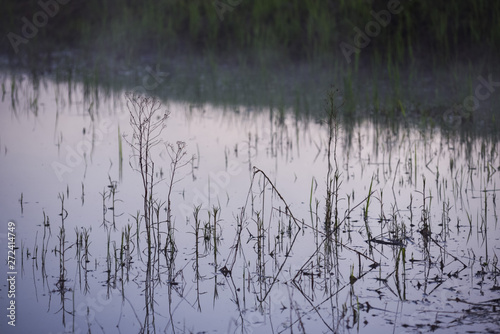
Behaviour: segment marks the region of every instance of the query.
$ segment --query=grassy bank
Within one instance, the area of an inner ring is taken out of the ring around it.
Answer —
[[[260,54],[272,50],[293,59],[312,59],[335,55],[343,56],[340,46],[342,42],[355,46],[354,40],[356,27],[365,32],[369,22],[376,22],[372,12],[379,13],[391,6],[394,10],[387,25],[381,24],[379,32],[375,29],[367,44],[363,42],[362,52],[351,55],[375,61],[382,59],[404,62],[423,55],[437,62],[442,62],[459,57],[468,57],[473,52],[483,56],[497,52],[500,44],[500,2],[483,0],[471,1],[437,2],[428,0],[404,2],[397,6],[386,0],[315,1],[311,0],[221,0],[213,1],[197,0],[183,1],[175,0],[128,2],[113,0],[71,0],[66,4],[59,4],[57,10],[53,6],[45,22],[42,16],[38,17],[40,25],[36,34],[28,38],[22,32],[25,17],[31,24],[42,7],[36,0],[24,1],[6,1],[1,4],[0,18],[2,33],[2,49],[7,51],[13,57],[30,55],[37,56],[41,50],[59,50],[63,48],[78,48],[93,53],[99,52],[108,55],[131,59],[146,52],[165,55],[170,52],[209,51],[217,56],[233,52],[252,50]],[[14,52],[8,33],[15,33],[26,41],[18,44],[18,53]]]

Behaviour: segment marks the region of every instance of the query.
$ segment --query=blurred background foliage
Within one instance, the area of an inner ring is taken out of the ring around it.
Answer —
[[[148,0],[140,1],[97,0],[66,0],[67,4],[58,4],[58,10],[28,43],[19,45],[20,53],[28,57],[38,57],[42,51],[46,53],[69,49],[77,49],[94,54],[100,53],[119,58],[132,59],[141,54],[165,54],[202,51],[218,56],[229,53],[253,53],[262,54],[270,52],[289,59],[319,59],[342,54],[339,46],[341,42],[353,44],[354,26],[364,30],[366,23],[374,20],[371,11],[379,12],[386,9],[390,0],[332,0],[328,1],[308,0]],[[361,57],[390,59],[396,62],[407,62],[420,57],[437,62],[481,56],[488,58],[495,57],[500,47],[500,1],[478,0],[450,1],[401,1],[402,12],[392,15],[390,25],[382,28],[380,34],[372,38]],[[11,1],[1,1],[0,22],[2,33],[2,49],[12,56],[16,56],[7,36],[10,31],[22,37],[23,16],[32,22],[34,14],[43,10],[38,0]],[[52,3],[56,0],[41,0],[47,4]]]

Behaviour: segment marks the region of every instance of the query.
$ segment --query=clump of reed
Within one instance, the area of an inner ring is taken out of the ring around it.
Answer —
[[[186,143],[177,140],[176,145],[165,143],[162,137],[162,133],[166,126],[165,122],[169,115],[168,111],[164,111],[160,100],[156,98],[127,92],[127,105],[130,117],[130,122],[133,132],[131,140],[124,136],[125,140],[132,149],[130,166],[140,175],[142,182],[142,212],[138,211],[134,217],[136,228],[136,249],[145,266],[145,286],[144,291],[146,310],[143,329],[154,328],[154,282],[161,282],[162,276],[166,271],[168,284],[172,287],[180,284],[176,280],[182,277],[182,269],[176,272],[175,265],[177,246],[175,240],[175,226],[172,214],[172,190],[178,181],[177,174],[180,169],[188,164],[192,160],[186,159]],[[132,226],[130,223],[122,233],[120,248],[113,243],[115,258],[115,278],[119,268],[126,268],[130,268],[132,240]],[[161,199],[155,191],[155,186],[164,180],[162,168],[160,172],[156,172],[155,156],[159,154],[158,150],[163,144],[170,158],[170,173],[168,179],[168,189],[165,201]],[[146,237],[146,246],[141,249],[139,236],[145,232]],[[144,222],[145,231],[141,231],[141,222]],[[163,210],[167,213],[164,220],[161,214]],[[141,251],[146,255],[145,259],[141,258]],[[164,234],[166,237],[164,243],[162,241]],[[165,261],[163,266],[162,255]],[[136,164],[131,164],[134,159]],[[161,179],[156,179],[159,175]]]
[[[328,166],[326,178],[327,189],[326,194],[324,228],[328,236],[333,230],[337,230],[339,221],[338,212],[339,191],[341,182],[337,159],[337,148],[339,127],[338,116],[339,108],[343,105],[338,105],[336,98],[339,90],[332,87],[327,94],[326,106],[325,110],[327,118],[328,141],[327,148],[327,162]]]

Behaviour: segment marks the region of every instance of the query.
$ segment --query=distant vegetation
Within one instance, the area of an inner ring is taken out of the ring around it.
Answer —
[[[391,15],[389,24],[380,26],[380,32],[373,25],[373,34],[368,43],[363,43],[362,52],[352,56],[360,55],[361,59],[388,59],[398,62],[404,62],[423,56],[437,62],[458,58],[466,58],[472,55],[492,56],[500,50],[500,2],[487,0],[453,1],[403,1],[399,4],[393,0],[350,0],[328,1],[306,0],[162,0],[127,1],[109,0],[60,0],[55,7],[55,0],[32,0],[1,2],[0,23],[2,31],[2,49],[12,56],[16,56],[8,34],[13,33],[25,40],[18,42],[18,55],[37,56],[42,52],[76,48],[91,53],[103,53],[129,59],[145,53],[166,54],[174,52],[203,51],[216,55],[250,51],[262,54],[272,51],[291,59],[317,59],[333,55],[343,55],[339,45],[343,42],[354,46],[355,26],[365,32],[366,24],[376,19],[372,15],[393,6],[400,12]],[[26,28],[23,35],[23,25],[37,21],[39,27],[35,33]],[[43,10],[49,14],[35,16]]]

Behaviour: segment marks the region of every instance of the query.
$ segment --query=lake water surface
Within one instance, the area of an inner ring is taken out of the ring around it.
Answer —
[[[409,118],[395,123],[365,117],[352,122],[339,122],[330,164],[338,171],[333,180],[331,225],[327,220],[328,126],[320,117],[302,118],[291,107],[204,103],[179,99],[162,100],[162,110],[170,113],[159,139],[176,147],[179,140],[185,143],[185,153],[171,183],[171,155],[162,142],[151,151],[154,164],[153,216],[155,239],[149,246],[144,218],[143,183],[129,142],[133,140],[125,91],[42,75],[36,82],[25,72],[0,72],[3,91],[0,107],[0,199],[2,256],[7,259],[8,222],[15,222],[15,269],[2,260],[0,294],[2,332],[15,333],[136,333],[307,333],[500,332],[500,273],[497,256],[500,251],[499,213],[500,167],[498,133],[468,131],[454,125],[446,127]],[[10,300],[16,300],[15,329],[6,322]],[[15,272],[15,298],[8,298],[8,272]],[[171,220],[167,222],[167,199],[171,187]]]

